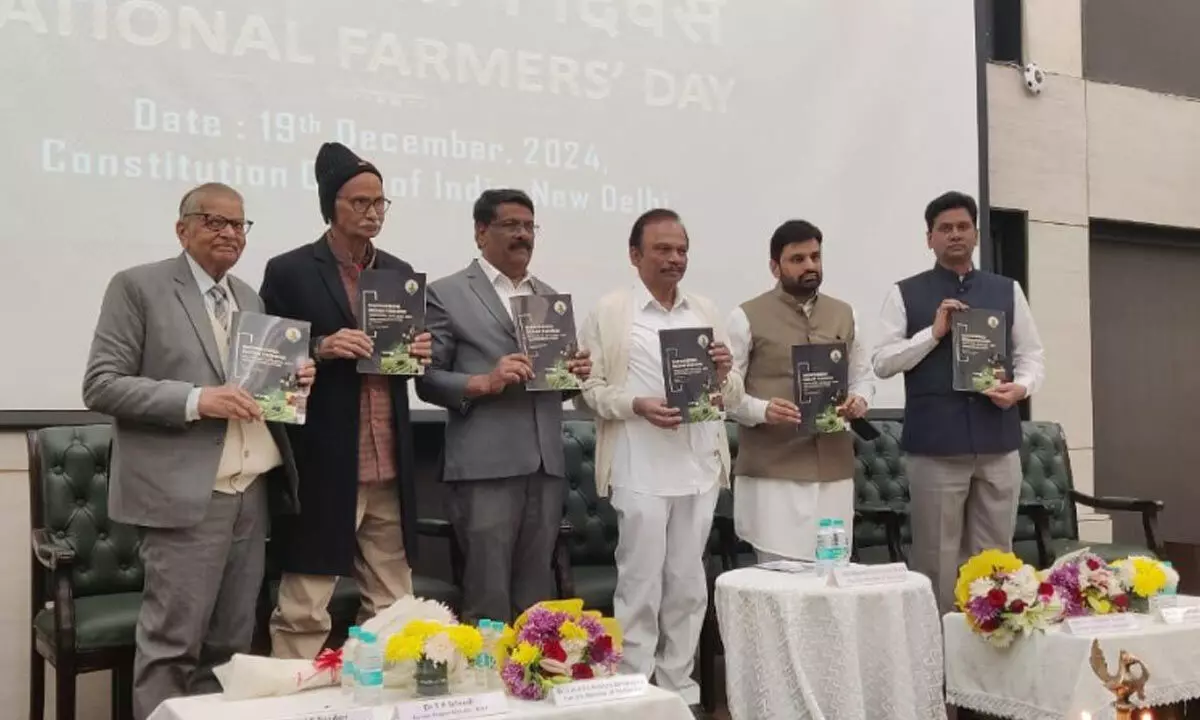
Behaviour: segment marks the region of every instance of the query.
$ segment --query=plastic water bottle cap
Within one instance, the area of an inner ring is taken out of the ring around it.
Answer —
[[[822,518],[819,522],[819,527],[833,527],[833,519],[829,518]]]
[[[1162,565],[1166,567],[1170,568],[1174,567],[1171,561],[1162,561]]]
[[[360,626],[353,626],[349,628],[349,637],[353,639],[360,639],[362,631]]]
[[[375,634],[367,631],[360,631],[360,640],[365,643],[373,643],[377,642],[377,638]]]
[[[844,522],[842,519],[838,518],[839,519],[833,519],[832,523],[834,527],[844,527]]]

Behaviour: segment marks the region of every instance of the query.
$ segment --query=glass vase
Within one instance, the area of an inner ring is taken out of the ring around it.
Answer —
[[[423,658],[417,661],[415,671],[416,691],[417,697],[436,697],[449,695],[448,667],[446,663],[437,663]]]

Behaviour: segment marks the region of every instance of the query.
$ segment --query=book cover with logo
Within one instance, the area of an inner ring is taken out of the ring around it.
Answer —
[[[956,311],[951,314],[951,329],[953,360],[953,389],[957,391],[983,392],[1006,380],[1005,364],[1007,356],[1007,330],[1005,313],[1001,311],[973,308],[963,311]]]
[[[359,279],[359,319],[362,330],[373,341],[373,354],[369,357],[358,359],[357,368],[359,373],[389,375],[416,376],[424,374],[424,367],[418,359],[409,354],[409,348],[415,336],[423,332],[426,312],[426,277],[424,273],[369,269],[361,272]]]
[[[668,406],[679,409],[684,423],[722,421],[725,415],[715,363],[709,354],[714,332],[711,327],[659,330],[666,399]]]
[[[248,311],[234,312],[231,327],[228,366],[229,383],[247,390],[255,399],[262,410],[264,421],[304,425],[306,415],[307,390],[301,389],[298,380],[298,371],[309,359],[310,323]]]
[[[794,400],[801,413],[801,432],[808,434],[837,433],[847,430],[845,420],[837,412],[838,407],[845,402],[848,394],[849,367],[847,347],[845,343],[796,345],[792,347],[792,360],[794,371]]]
[[[524,385],[528,391],[558,391],[578,389],[580,385],[578,378],[567,369],[567,362],[572,359],[578,350],[576,330],[572,299],[570,294],[520,295],[511,298],[510,302],[517,331],[517,336],[522,353],[532,360],[535,378]]]

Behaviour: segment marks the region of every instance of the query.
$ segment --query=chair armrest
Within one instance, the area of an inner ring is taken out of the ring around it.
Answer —
[[[722,571],[736,570],[737,548],[738,541],[733,518],[725,515],[714,515],[713,522],[713,528],[717,534]]]
[[[1038,562],[1041,567],[1049,567],[1054,560],[1050,549],[1051,543],[1050,527],[1051,513],[1051,507],[1042,500],[1023,500],[1018,502],[1018,515],[1028,517],[1033,521],[1035,533],[1035,541],[1038,554]]]
[[[451,578],[454,585],[461,590],[464,586],[465,558],[452,524],[447,520],[431,518],[417,518],[417,532],[420,536],[444,539],[448,542],[451,568]]]
[[[419,535],[430,537],[444,538],[451,539],[455,537],[453,525],[448,520],[429,518],[418,518],[417,523],[417,530]]]
[[[32,533],[32,543],[34,556],[41,565],[49,571],[64,570],[69,570],[75,559],[75,554],[73,549],[65,543],[59,542],[48,529],[35,529]]]
[[[569,540],[573,530],[573,525],[566,519],[561,521],[553,555],[553,567],[559,599],[571,599],[576,597],[570,561]]]
[[[68,544],[58,541],[48,529],[34,529],[31,535],[34,557],[50,574],[52,581],[54,627],[53,641],[59,658],[67,657],[74,652],[76,637],[72,569],[75,559],[75,552]],[[32,610],[35,615],[40,610],[36,606]],[[40,578],[34,577],[33,582],[41,582]]]
[[[907,563],[902,542],[902,529],[903,523],[908,514],[908,510],[883,504],[855,505],[855,520],[867,520],[884,525],[889,558],[893,562]]]
[[[1125,511],[1145,513],[1158,513],[1164,509],[1164,503],[1158,500],[1105,496],[1091,496],[1075,490],[1070,490],[1070,497],[1072,501],[1094,509],[1112,511]]]
[[[1070,500],[1093,509],[1123,512],[1137,512],[1141,514],[1146,546],[1159,557],[1165,557],[1165,548],[1159,538],[1157,530],[1157,516],[1164,508],[1164,503],[1159,500],[1105,496],[1094,497],[1072,489],[1070,493]]]

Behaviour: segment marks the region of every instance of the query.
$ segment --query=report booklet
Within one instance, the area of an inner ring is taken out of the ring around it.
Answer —
[[[557,391],[577,389],[581,386],[577,376],[568,370],[567,363],[578,351],[577,339],[572,299],[569,294],[548,295],[519,295],[511,298],[510,302],[517,331],[517,336],[522,353],[531,359],[536,377],[524,385],[528,391]]]
[[[683,423],[719,421],[724,420],[724,410],[717,377],[716,364],[709,354],[713,338],[712,327],[659,330],[666,400],[669,407],[680,409]]]
[[[248,311],[234,312],[231,329],[228,364],[229,383],[249,391],[262,409],[264,421],[296,424],[305,424],[307,391],[299,387],[297,371],[309,360],[310,323]]]
[[[956,311],[951,314],[951,332],[953,356],[953,390],[983,392],[1005,380],[1004,362],[1007,355],[1007,330],[1005,312],[972,308],[964,311]]]
[[[371,357],[359,358],[357,365],[358,372],[365,374],[416,376],[424,374],[424,367],[420,360],[409,354],[409,348],[414,338],[424,330],[426,310],[426,277],[424,273],[369,269],[361,272],[359,278],[359,316],[361,329],[374,343]]]
[[[801,413],[800,431],[807,434],[835,433],[846,431],[846,423],[836,410],[846,401],[848,390],[848,356],[846,343],[798,345],[792,347],[795,401]]]

